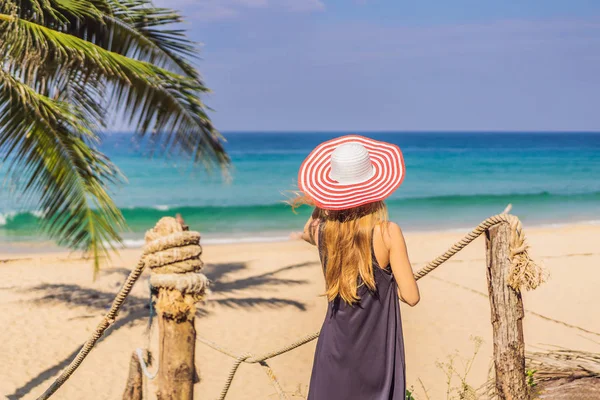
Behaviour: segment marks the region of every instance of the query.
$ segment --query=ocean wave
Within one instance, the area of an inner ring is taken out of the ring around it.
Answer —
[[[476,204],[495,202],[509,203],[513,202],[528,203],[574,201],[600,201],[600,191],[569,193],[553,193],[546,191],[523,193],[477,194],[462,195],[458,194],[431,196],[394,197],[386,201],[388,207],[413,205],[424,206],[430,205],[435,206],[450,206]],[[265,204],[241,204],[219,205],[175,206],[162,204],[149,206],[135,206],[120,208],[126,218],[134,218],[146,214],[153,217],[160,215],[173,215],[180,212],[184,217],[191,214],[207,214],[214,215],[219,212],[230,212],[234,214],[251,212],[259,214],[276,211],[289,211],[290,207],[282,201]],[[20,212],[12,211],[0,213],[0,226],[6,226],[13,222],[25,222],[24,219],[37,219],[44,218],[45,212],[39,211],[24,211]]]
[[[8,222],[10,220],[14,218],[14,216],[18,213],[14,212],[6,212],[8,213],[3,213],[5,214],[0,213],[0,226],[5,226]]]
[[[491,201],[519,201],[523,202],[576,200],[580,201],[591,200],[600,200],[600,191],[588,192],[562,193],[554,193],[546,191],[541,192],[521,193],[477,194],[458,194],[427,196],[396,197],[386,200],[386,204],[389,206],[401,205],[414,203],[425,204],[436,204],[477,203]],[[283,200],[278,202],[258,204],[236,204],[214,205],[186,206],[174,206],[158,205],[149,207],[143,206],[122,209],[131,212],[142,212],[150,210],[159,211],[174,211],[172,212],[204,210],[210,211],[229,210],[233,211],[240,210],[260,210],[289,209],[290,207]]]
[[[36,220],[43,219],[45,216],[45,212],[41,211],[25,211],[21,212],[13,211],[7,211],[9,212],[0,213],[0,227],[8,226],[16,222],[22,222],[23,219]]]
[[[463,214],[468,210],[481,210],[479,212],[499,212],[509,203],[513,204],[517,212],[524,212],[538,220],[555,221],[553,210],[571,209],[575,212],[570,215],[579,219],[586,219],[600,209],[600,192],[564,194],[545,192],[531,193],[483,194],[391,198],[387,202],[391,217],[397,217],[408,223],[428,218],[433,213],[443,213],[449,216]],[[298,214],[292,213],[290,206],[281,201],[268,204],[189,206],[153,205],[155,206],[122,208],[121,210],[131,232],[143,232],[156,223],[161,217],[181,214],[187,223],[203,232],[213,235],[220,234],[242,234],[246,232],[263,232],[284,231],[295,228],[297,224],[308,217],[311,208],[305,207],[298,209]],[[0,231],[9,232],[10,236],[34,235],[38,230],[45,213],[38,211],[9,212],[0,213]],[[571,219],[565,213],[559,220]]]

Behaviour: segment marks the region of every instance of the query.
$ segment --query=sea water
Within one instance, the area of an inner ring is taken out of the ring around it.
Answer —
[[[402,185],[387,201],[391,220],[397,222],[406,230],[467,230],[488,216],[499,213],[510,203],[525,225],[576,223],[600,223],[600,133],[481,133],[376,132],[359,134],[399,145],[405,158],[406,176]],[[271,241],[286,239],[291,231],[301,230],[311,210],[306,206],[294,213],[284,201],[297,189],[297,172],[302,161],[317,144],[345,133],[293,132],[225,132],[226,148],[232,160],[229,181],[217,170],[210,174],[183,159],[152,156],[139,149],[131,134],[105,134],[101,148],[124,173],[128,182],[110,189],[129,226],[123,234],[127,246],[141,245],[144,231],[152,227],[160,217],[180,213],[191,228],[202,233],[204,243]],[[45,240],[39,233],[39,223],[44,213],[33,204],[21,204],[17,193],[11,190],[0,169],[0,177],[4,182],[0,192],[0,244]]]

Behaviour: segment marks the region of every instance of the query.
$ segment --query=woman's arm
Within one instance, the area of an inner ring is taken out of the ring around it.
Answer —
[[[313,245],[316,245],[317,235],[316,228],[319,223],[319,218],[318,210],[316,207],[311,216],[307,221],[304,227],[303,232],[294,234],[292,234],[292,238],[301,239]]]
[[[394,223],[389,223],[388,226],[387,238],[390,243],[386,243],[390,252],[390,262],[393,273],[398,286],[398,293],[401,300],[411,306],[415,306],[419,302],[420,298],[419,290],[416,282],[408,256],[405,240],[400,227]]]

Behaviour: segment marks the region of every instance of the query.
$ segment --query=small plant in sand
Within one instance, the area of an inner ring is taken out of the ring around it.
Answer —
[[[535,369],[527,369],[526,372],[526,382],[528,387],[530,398],[534,399],[537,398],[538,392],[537,383],[534,377],[534,374],[538,371]]]
[[[474,345],[474,350],[472,356],[468,358],[463,358],[457,352],[448,357],[447,361],[443,362],[438,361],[436,364],[444,373],[446,376],[447,389],[446,394],[446,400],[477,400],[478,396],[475,388],[468,384],[467,379],[477,355],[483,343],[482,337],[472,337],[470,338]],[[458,379],[458,384],[455,384],[455,379]],[[463,367],[459,369],[458,364]]]
[[[534,379],[534,374],[538,371],[534,369],[529,369],[526,371],[527,383],[528,387],[531,389],[535,388],[537,385],[537,384]]]

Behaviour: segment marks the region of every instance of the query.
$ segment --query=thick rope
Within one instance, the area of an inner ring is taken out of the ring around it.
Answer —
[[[152,274],[150,278],[150,282],[153,287],[179,291],[184,294],[187,293],[202,295],[207,291],[208,283],[208,279],[205,275],[198,273],[188,273],[184,274]]]
[[[244,359],[243,357],[243,362],[251,364],[262,362],[279,355],[286,353],[299,347],[315,339],[319,336],[319,332],[315,332],[290,344],[276,350],[257,356],[248,353]],[[198,336],[197,340],[214,349],[230,357],[238,359],[240,356],[229,350],[213,342]]]
[[[494,225],[501,223],[508,223],[511,228],[511,263],[512,270],[509,279],[509,284],[514,290],[519,291],[523,285],[528,291],[537,288],[545,279],[545,272],[528,256],[528,246],[520,220],[515,216],[504,213],[487,218],[474,229],[459,241],[454,244],[444,253],[436,258],[414,274],[416,280],[420,279],[434,270],[461,250]]]
[[[198,232],[190,231],[181,231],[165,236],[154,235],[146,234],[147,239],[152,240],[143,247],[144,254],[152,254],[175,247],[198,244],[200,240],[200,235]]]
[[[132,270],[113,302],[110,309],[98,326],[93,334],[82,347],[77,355],[55,380],[52,384],[42,395],[38,397],[38,400],[46,400],[59,389],[80,365],[109,326],[113,324],[122,305],[127,296],[143,271],[145,266],[143,259],[138,262],[138,265]]]
[[[154,268],[159,267],[176,262],[184,261],[192,259],[197,259],[202,253],[202,248],[198,244],[194,245],[193,244],[180,247],[175,247],[150,254],[145,255],[146,267]]]
[[[233,379],[237,370],[241,364],[248,356],[249,355],[244,355],[239,357],[234,361],[234,362],[233,366],[231,368],[227,378],[223,389],[219,397],[219,400],[225,399],[225,398],[230,387]]]
[[[500,214],[488,218],[481,223],[474,229],[459,241],[454,244],[444,253],[436,258],[414,274],[416,280],[420,279],[430,273],[457,253],[477,238],[488,229],[494,225],[504,222],[509,223],[510,216],[507,214]]]
[[[144,355],[144,350],[140,348],[136,348],[136,354],[141,367],[142,371],[146,377],[150,380],[154,380],[158,373],[158,367],[155,373],[152,373],[148,370],[146,362]]]
[[[259,363],[263,368],[264,371],[271,381],[277,392],[280,400],[288,400],[288,398],[276,377],[274,373],[269,365],[266,361],[263,361]]]
[[[175,262],[173,263],[164,265],[160,267],[156,267],[152,268],[152,274],[180,274],[191,273],[200,271],[203,267],[203,262],[199,259],[190,259],[188,260]]]

